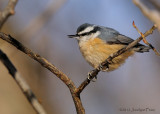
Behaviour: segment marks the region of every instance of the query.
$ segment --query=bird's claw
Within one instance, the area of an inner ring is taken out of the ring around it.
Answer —
[[[96,82],[97,78],[97,77],[96,75],[93,79],[92,72],[94,71],[92,71],[88,73],[88,80],[93,81],[91,82]]]
[[[108,71],[109,67],[109,63],[108,63],[105,65],[100,64],[98,68],[100,69],[97,69],[104,72]]]

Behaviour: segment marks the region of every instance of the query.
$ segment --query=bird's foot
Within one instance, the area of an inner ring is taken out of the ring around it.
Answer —
[[[100,68],[98,70],[105,72],[109,70],[109,64],[111,63],[108,62],[103,65],[101,63],[98,68]]]
[[[92,74],[93,71],[92,71],[88,73],[88,80],[93,81],[91,82],[96,82],[97,78],[97,76],[93,77]]]

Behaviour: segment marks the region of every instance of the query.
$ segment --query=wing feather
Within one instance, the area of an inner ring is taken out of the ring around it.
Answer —
[[[106,42],[110,44],[122,44],[127,45],[134,41],[134,40],[126,36],[119,34],[118,35],[108,39],[109,38],[106,38]]]

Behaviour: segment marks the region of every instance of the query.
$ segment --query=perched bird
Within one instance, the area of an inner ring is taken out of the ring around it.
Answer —
[[[111,28],[100,26],[92,24],[85,23],[85,24],[80,25],[77,30],[77,33],[74,35],[68,35],[69,38],[76,38],[78,42],[79,46],[79,48],[83,56],[86,60],[92,67],[96,68],[103,62],[112,54],[116,52],[124,47],[134,41],[134,40],[126,36],[121,34],[117,31]],[[134,46],[134,47],[122,54],[112,60],[112,64],[110,64],[108,69],[102,69],[102,71],[112,71],[116,69],[122,64],[123,64],[128,57],[133,55],[135,52],[139,52],[141,53],[145,52],[149,52],[150,47],[145,46],[139,43],[138,44]]]

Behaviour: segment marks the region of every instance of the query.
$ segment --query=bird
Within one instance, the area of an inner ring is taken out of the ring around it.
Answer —
[[[80,51],[87,62],[94,68],[96,68],[103,62],[111,55],[121,49],[133,42],[134,40],[131,38],[121,34],[116,30],[112,28],[97,25],[93,24],[85,23],[78,27],[75,35],[68,35],[69,38],[73,38],[77,39]],[[117,69],[123,64],[124,64],[127,58],[134,55],[136,51],[137,52],[141,53],[145,52],[149,52],[149,51],[151,48],[142,44],[138,43],[135,46],[124,53],[113,59],[111,64],[109,64],[109,68],[104,68],[100,70],[109,72]]]

